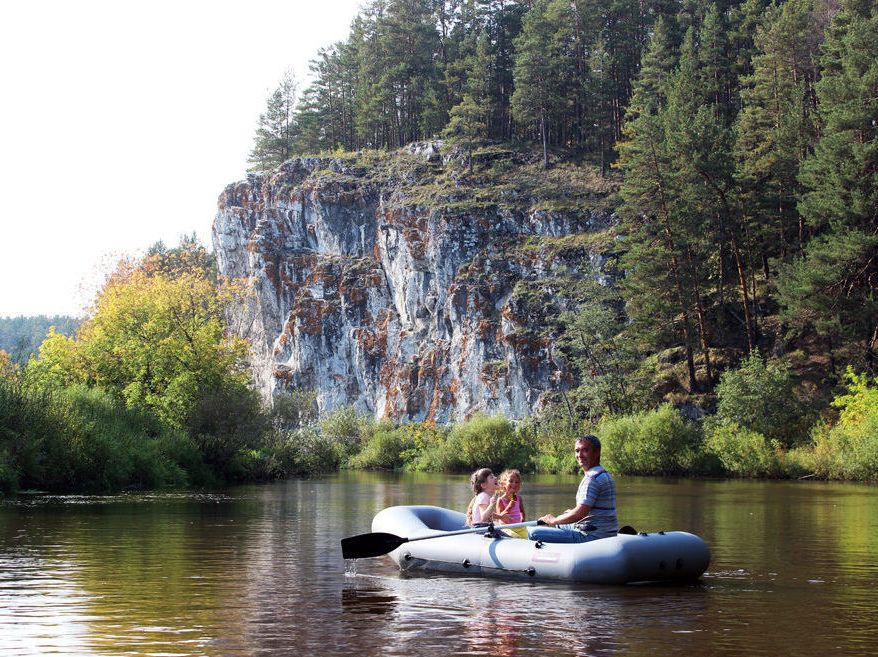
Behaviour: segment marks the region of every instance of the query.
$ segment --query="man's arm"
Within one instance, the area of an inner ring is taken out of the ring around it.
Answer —
[[[575,507],[567,510],[558,516],[548,514],[540,518],[540,520],[551,526],[562,524],[574,523],[586,517],[590,512],[592,506],[580,504]]]

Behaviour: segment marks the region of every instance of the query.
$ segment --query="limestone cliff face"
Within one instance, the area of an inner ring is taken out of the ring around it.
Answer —
[[[478,186],[441,157],[439,144],[422,144],[380,162],[353,158],[291,160],[270,176],[253,175],[227,187],[221,196],[212,235],[221,275],[251,279],[254,292],[250,305],[235,312],[232,327],[250,340],[253,372],[258,389],[267,398],[297,387],[316,390],[321,411],[349,403],[365,413],[407,421],[431,420],[440,423],[464,418],[477,411],[502,412],[515,419],[533,414],[551,396],[571,385],[564,358],[554,349],[550,326],[556,315],[576,303],[567,289],[590,261],[599,268],[604,260],[595,244],[614,222],[611,211],[540,209],[539,199],[486,199],[492,188]],[[517,190],[506,187],[496,193],[515,198]]]

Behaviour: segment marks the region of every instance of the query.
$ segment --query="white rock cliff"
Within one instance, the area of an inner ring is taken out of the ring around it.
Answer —
[[[362,413],[404,421],[450,422],[482,411],[520,418],[538,411],[547,398],[572,384],[564,359],[553,347],[547,316],[571,307],[563,286],[569,271],[589,261],[600,268],[603,258],[580,241],[567,245],[565,238],[603,232],[615,221],[612,213],[583,210],[556,212],[498,203],[466,204],[473,192],[462,184],[459,198],[437,202],[416,201],[408,191],[443,167],[437,144],[420,144],[396,156],[404,165],[381,176],[355,160],[310,158],[288,161],[270,176],[250,175],[247,180],[227,186],[221,196],[212,235],[220,274],[252,281],[253,301],[232,316],[232,328],[250,341],[253,375],[260,393],[267,399],[293,388],[314,389],[321,410],[352,404]]]

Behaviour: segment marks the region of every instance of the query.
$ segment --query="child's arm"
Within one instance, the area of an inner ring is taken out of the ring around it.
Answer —
[[[525,508],[524,509],[523,501],[520,495],[518,496],[519,502],[519,506],[521,514],[521,521],[524,522],[526,521]]]
[[[500,497],[498,501],[498,513],[507,513],[514,501],[514,498],[504,505],[504,498]]]
[[[509,517],[506,511],[508,507],[501,509],[502,505],[502,498],[495,496],[492,500],[491,516],[493,520],[498,520],[502,523],[508,523]]]
[[[496,497],[492,496],[487,503],[475,503],[479,511],[479,516],[482,522],[490,521],[493,517],[495,513],[496,501]],[[474,499],[478,500],[479,496]]]

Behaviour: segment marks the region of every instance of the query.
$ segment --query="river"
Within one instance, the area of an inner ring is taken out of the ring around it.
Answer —
[[[402,574],[384,557],[344,564],[338,539],[369,531],[372,514],[393,504],[435,504],[463,509],[470,500],[464,475],[346,473],[203,493],[134,493],[116,496],[25,495],[0,502],[0,655],[178,655],[182,656],[369,655],[644,655],[677,653],[687,655],[874,655],[878,638],[878,487],[841,483],[720,481],[616,477],[620,522],[647,531],[681,529],[701,535],[712,549],[712,563],[699,583],[683,586],[588,586]],[[560,511],[571,505],[577,481],[575,477],[525,475],[521,492],[529,515]]]

